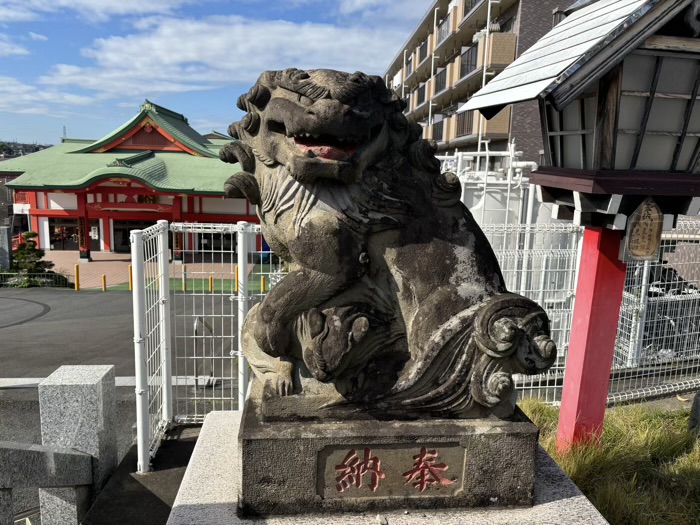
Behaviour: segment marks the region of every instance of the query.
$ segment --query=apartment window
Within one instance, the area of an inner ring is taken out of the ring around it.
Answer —
[[[464,77],[475,70],[477,66],[478,50],[478,46],[475,45],[464,49],[461,55],[460,66],[460,78]]]
[[[512,33],[514,29],[515,20],[515,16],[511,16],[511,17],[503,22],[500,23],[500,32],[503,33]]]
[[[408,96],[405,96],[403,100],[404,100],[406,107],[404,111],[404,113],[408,113],[410,110],[410,95],[406,95]]]
[[[419,50],[419,63],[421,63],[427,58],[428,54],[428,43],[427,39],[420,45]]]
[[[448,69],[444,68],[438,72],[435,78],[435,94],[439,93],[445,90],[447,86],[447,70]]]
[[[440,24],[438,28],[438,37],[437,41],[439,45],[442,42],[448,37],[451,32],[451,15],[445,18]]]
[[[413,70],[413,57],[411,54],[411,57],[409,57],[406,63],[406,76],[408,76],[412,74]]]
[[[433,140],[438,141],[442,141],[443,139],[444,124],[445,120],[441,120],[438,122],[434,122],[432,127],[433,135]]]
[[[466,111],[457,114],[457,121],[456,123],[457,127],[456,134],[458,137],[473,134],[473,127],[474,113],[471,111]]]
[[[419,106],[425,102],[426,98],[426,84],[424,83],[418,87],[417,92],[417,99],[416,106]]]
[[[483,0],[464,0],[463,7],[463,12],[465,16],[478,4]]]

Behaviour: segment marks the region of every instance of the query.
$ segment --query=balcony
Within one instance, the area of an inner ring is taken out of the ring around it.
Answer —
[[[407,60],[405,64],[405,74],[404,78],[408,78],[413,72],[414,71],[413,62],[413,54],[411,54]]]
[[[457,114],[457,123],[456,136],[459,137],[466,136],[470,135],[474,133],[474,111],[466,111]]]
[[[419,47],[418,51],[419,59],[419,63],[421,63],[428,58],[428,41],[427,39],[423,41],[423,42]]]
[[[463,51],[460,57],[460,79],[466,76],[477,69],[478,57],[478,46],[474,45]]]
[[[441,121],[433,123],[432,128],[432,139],[439,142],[443,140],[444,129],[444,125],[445,121],[441,119]]]
[[[435,85],[434,94],[437,95],[443,91],[447,88],[448,68],[443,68],[435,77]]]
[[[465,17],[469,14],[471,10],[483,1],[484,0],[464,0],[462,7],[462,12],[464,17]]]
[[[416,107],[418,107],[424,103],[425,103],[426,99],[426,84],[422,84],[416,91],[417,92],[416,101]]]
[[[437,35],[437,45],[440,45],[452,32],[452,23],[451,25],[452,18],[451,14],[445,18],[441,23],[438,28]]]

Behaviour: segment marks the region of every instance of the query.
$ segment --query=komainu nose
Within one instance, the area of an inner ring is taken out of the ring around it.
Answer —
[[[331,121],[341,117],[347,116],[352,112],[352,108],[336,100],[328,99],[322,99],[314,102],[314,104],[306,108],[306,113],[314,116],[321,120],[326,120]]]

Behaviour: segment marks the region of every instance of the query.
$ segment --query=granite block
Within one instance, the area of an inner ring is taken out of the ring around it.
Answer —
[[[93,457],[93,482],[94,496],[99,492],[117,465],[116,432],[116,399],[114,366],[62,366],[39,384],[39,394],[42,440],[42,444],[74,449],[89,454]]]
[[[0,525],[14,525],[14,514],[12,498],[12,489],[0,489]]]
[[[92,484],[92,459],[89,455],[69,449],[0,441],[0,489],[6,488],[53,487],[88,485]]]
[[[558,525],[564,523],[568,525],[605,525],[606,521],[551,458],[538,445],[537,452],[533,507],[506,508],[435,510],[412,510],[408,508],[385,512],[367,512],[293,515],[262,518],[242,518],[237,515],[237,498],[240,482],[240,467],[237,435],[241,420],[240,412],[212,412],[207,416],[180,488],[167,525],[349,525],[376,525],[383,522],[392,525],[510,525]]]
[[[42,525],[78,525],[89,508],[91,501],[90,486],[81,486],[79,487],[71,487],[40,489],[39,494],[41,510],[41,521]]]

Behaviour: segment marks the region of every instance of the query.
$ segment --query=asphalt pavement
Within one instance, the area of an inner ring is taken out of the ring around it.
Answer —
[[[42,288],[27,289],[0,289],[0,378],[35,378],[46,377],[61,365],[116,365],[116,376],[134,376],[134,365],[132,300],[130,291],[82,291]]]

